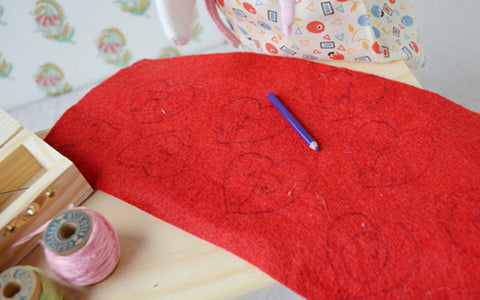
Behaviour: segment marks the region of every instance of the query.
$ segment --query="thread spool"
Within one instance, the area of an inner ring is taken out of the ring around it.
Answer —
[[[61,291],[56,284],[46,277],[40,269],[29,266],[15,266],[4,271],[0,276],[0,300],[20,300],[18,299],[26,300],[56,300],[65,299]]]
[[[73,284],[83,286],[96,283],[106,278],[115,268],[118,262],[119,256],[119,246],[118,239],[113,229],[106,219],[100,213],[84,208],[77,208],[60,213],[50,221],[44,232],[43,241],[45,256],[51,267],[62,279]]]

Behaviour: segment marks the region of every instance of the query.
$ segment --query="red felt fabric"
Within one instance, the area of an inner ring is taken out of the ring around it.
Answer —
[[[294,291],[310,299],[337,298],[357,298],[462,299],[480,297],[480,116],[434,93],[375,76],[301,60],[242,53],[197,56],[141,61],[119,72],[94,89],[60,119],[45,140],[73,161],[94,187],[118,197],[174,225],[228,250],[252,263]],[[273,91],[320,144],[320,152],[311,150],[265,96]]]

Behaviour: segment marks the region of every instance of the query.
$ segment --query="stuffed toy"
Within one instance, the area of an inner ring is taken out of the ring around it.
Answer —
[[[241,47],[248,51],[274,55],[287,56],[311,60],[336,60],[389,62],[403,59],[412,68],[423,67],[424,57],[419,38],[412,0],[337,0],[325,1],[301,0],[206,0],[206,7],[214,22],[230,44],[235,47]],[[157,11],[167,38],[180,46],[189,42],[195,4],[195,0],[156,0]]]

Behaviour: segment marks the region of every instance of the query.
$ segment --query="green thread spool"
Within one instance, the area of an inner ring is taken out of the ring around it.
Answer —
[[[43,273],[41,269],[36,268],[29,266],[15,266],[4,271],[0,276],[0,300],[17,300],[21,299],[30,300],[61,300],[65,298],[58,286],[47,277]]]

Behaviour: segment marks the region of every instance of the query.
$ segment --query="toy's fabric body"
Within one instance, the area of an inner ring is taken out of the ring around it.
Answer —
[[[412,0],[336,0],[326,1],[304,0],[250,0],[246,1],[234,0],[206,0],[207,7],[215,23],[233,46],[241,46],[248,51],[315,60],[341,60],[386,62],[404,59],[411,68],[418,68],[424,65],[424,56],[420,44]],[[182,18],[163,25],[168,32],[169,27],[182,28],[177,24],[183,22],[185,30],[189,28],[189,23]],[[173,7],[179,6],[182,1],[168,0],[157,0],[157,7],[173,2],[179,4],[169,4]],[[230,29],[224,25],[217,12],[217,6],[227,19]],[[159,15],[169,14],[169,11],[159,11]],[[168,19],[167,16],[160,16],[161,19]]]

